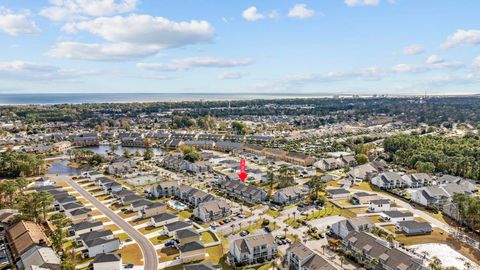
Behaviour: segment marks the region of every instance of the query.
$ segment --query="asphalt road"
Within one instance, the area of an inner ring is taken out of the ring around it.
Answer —
[[[139,232],[132,226],[128,223],[97,199],[85,190],[79,185],[74,181],[66,177],[64,180],[70,184],[74,189],[84,197],[101,212],[105,215],[118,226],[134,240],[139,246],[142,252],[144,260],[144,269],[151,270],[158,269],[158,259],[156,251],[153,245],[144,235]]]

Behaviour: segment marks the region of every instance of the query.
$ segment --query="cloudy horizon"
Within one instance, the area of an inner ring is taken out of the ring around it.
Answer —
[[[245,1],[227,2],[209,1],[102,0],[61,0],[19,1],[8,0],[0,2],[0,41],[3,45],[0,55],[0,93],[121,93],[293,93],[316,94],[328,93],[371,94],[480,94],[480,28],[477,11],[480,5],[471,1],[356,0],[308,1]]]

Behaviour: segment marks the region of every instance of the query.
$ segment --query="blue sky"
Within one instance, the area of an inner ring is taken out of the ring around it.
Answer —
[[[0,93],[103,92],[144,92],[283,93],[340,93],[375,94],[464,93],[480,93],[480,20],[478,16],[480,1],[462,0],[336,0],[286,1],[140,0],[0,0]]]

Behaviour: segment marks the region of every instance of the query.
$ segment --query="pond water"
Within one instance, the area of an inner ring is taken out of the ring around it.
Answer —
[[[68,166],[69,161],[68,160],[64,160],[62,161],[58,161],[52,162],[50,167],[48,168],[47,172],[48,174],[63,175],[80,175],[82,171],[82,170]]]

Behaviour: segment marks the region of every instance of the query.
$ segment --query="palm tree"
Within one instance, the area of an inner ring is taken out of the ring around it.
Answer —
[[[285,234],[285,238],[287,235],[288,229],[286,226],[283,230]]]
[[[343,265],[346,260],[344,256],[340,256],[341,269],[342,267],[343,269]]]
[[[325,248],[329,245],[326,244],[324,244],[321,246],[323,255],[325,255]]]
[[[45,221],[48,208],[49,207],[51,206],[54,201],[54,197],[49,193],[45,191],[41,191],[37,193],[33,193],[33,200],[36,205],[38,205],[42,212],[43,221]]]
[[[386,236],[386,240],[391,243],[393,243],[394,239],[395,241],[395,236],[393,234],[389,234]]]
[[[442,268],[442,263],[440,259],[436,256],[434,256],[428,265],[428,267],[432,270],[441,270]]]
[[[268,196],[271,200],[273,194],[273,190],[276,178],[276,177],[273,171],[272,172],[270,167],[269,170],[268,169],[266,179],[269,186],[269,192]]]
[[[231,234],[233,234],[234,230],[235,224],[231,224],[230,226],[232,230]]]

